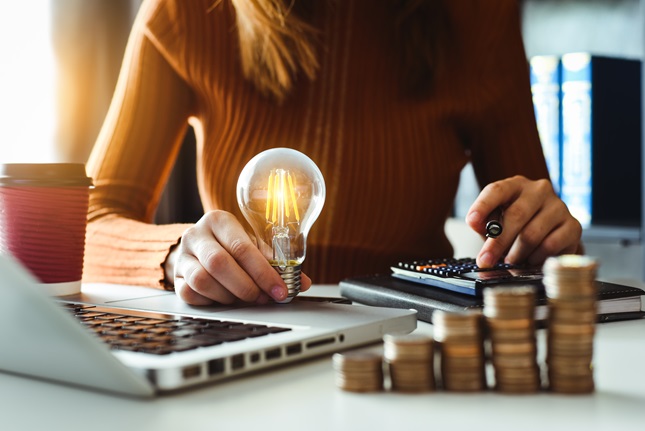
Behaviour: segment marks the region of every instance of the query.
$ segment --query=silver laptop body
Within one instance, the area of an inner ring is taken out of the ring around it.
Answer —
[[[86,284],[80,294],[54,298],[47,295],[35,279],[10,256],[0,254],[0,370],[7,372],[129,395],[150,397],[156,394],[225,379],[299,360],[379,341],[385,333],[408,333],[416,328],[416,311],[308,301],[300,297],[288,304],[240,307],[195,307],[185,304],[174,293],[139,287],[97,284]],[[69,303],[107,307],[113,312],[136,316],[164,319],[204,319],[287,328],[282,332],[167,354],[157,354],[112,349],[69,312]]]

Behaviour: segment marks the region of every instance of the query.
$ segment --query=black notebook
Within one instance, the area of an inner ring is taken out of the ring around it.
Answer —
[[[462,294],[420,283],[400,279],[388,274],[378,274],[345,279],[340,282],[340,291],[342,296],[355,302],[367,305],[396,308],[413,309],[418,312],[417,319],[432,323],[432,313],[436,310],[452,311],[456,312],[483,308],[483,298],[474,296]],[[642,298],[645,292],[638,288],[605,282],[597,281],[599,290],[598,309],[598,322],[603,322],[633,319],[645,317],[645,313],[642,309]],[[536,320],[543,321],[547,318],[547,302],[545,296],[542,294],[538,296],[536,311]]]

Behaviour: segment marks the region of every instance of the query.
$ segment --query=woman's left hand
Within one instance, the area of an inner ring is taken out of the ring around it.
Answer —
[[[465,220],[471,228],[484,236],[489,215],[499,206],[503,210],[503,230],[500,236],[487,239],[477,257],[477,264],[481,267],[490,267],[502,260],[512,264],[526,263],[532,266],[539,266],[550,256],[582,252],[581,240],[582,228],[580,224],[570,213],[563,201],[556,195],[550,182],[545,179],[534,181],[521,176],[517,176],[488,184],[482,191],[469,210]]]

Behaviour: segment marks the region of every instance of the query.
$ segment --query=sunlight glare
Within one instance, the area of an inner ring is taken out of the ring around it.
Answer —
[[[3,12],[0,16],[0,50],[2,61],[0,69],[0,163],[48,162],[57,161],[54,142],[56,125],[55,110],[55,62],[51,39],[50,0],[11,1],[3,5]]]

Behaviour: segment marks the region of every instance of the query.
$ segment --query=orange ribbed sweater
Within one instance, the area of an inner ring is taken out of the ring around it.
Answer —
[[[144,2],[133,28],[114,100],[87,166],[96,186],[91,195],[84,280],[156,286],[163,277],[162,265],[172,245],[176,244],[187,225],[151,225],[151,220],[189,122],[196,131],[198,184],[204,210],[221,209],[232,212],[242,220],[235,196],[236,180],[245,163],[260,151],[277,146],[294,147],[311,157],[320,168],[327,182],[327,205],[310,233],[304,270],[317,283],[336,282],[343,277],[370,272],[387,272],[390,264],[401,259],[451,256],[452,249],[442,228],[451,210],[461,170],[471,159],[481,185],[520,173],[532,179],[548,177],[535,123],[528,79],[528,70],[520,32],[518,3],[514,0],[445,1],[452,31],[444,61],[436,76],[433,94],[422,101],[401,97],[399,58],[385,1],[355,0],[319,2],[317,18],[321,33],[320,70],[314,82],[300,76],[292,93],[281,106],[262,96],[241,74],[233,7],[225,0],[209,12],[214,0],[154,0]]]

